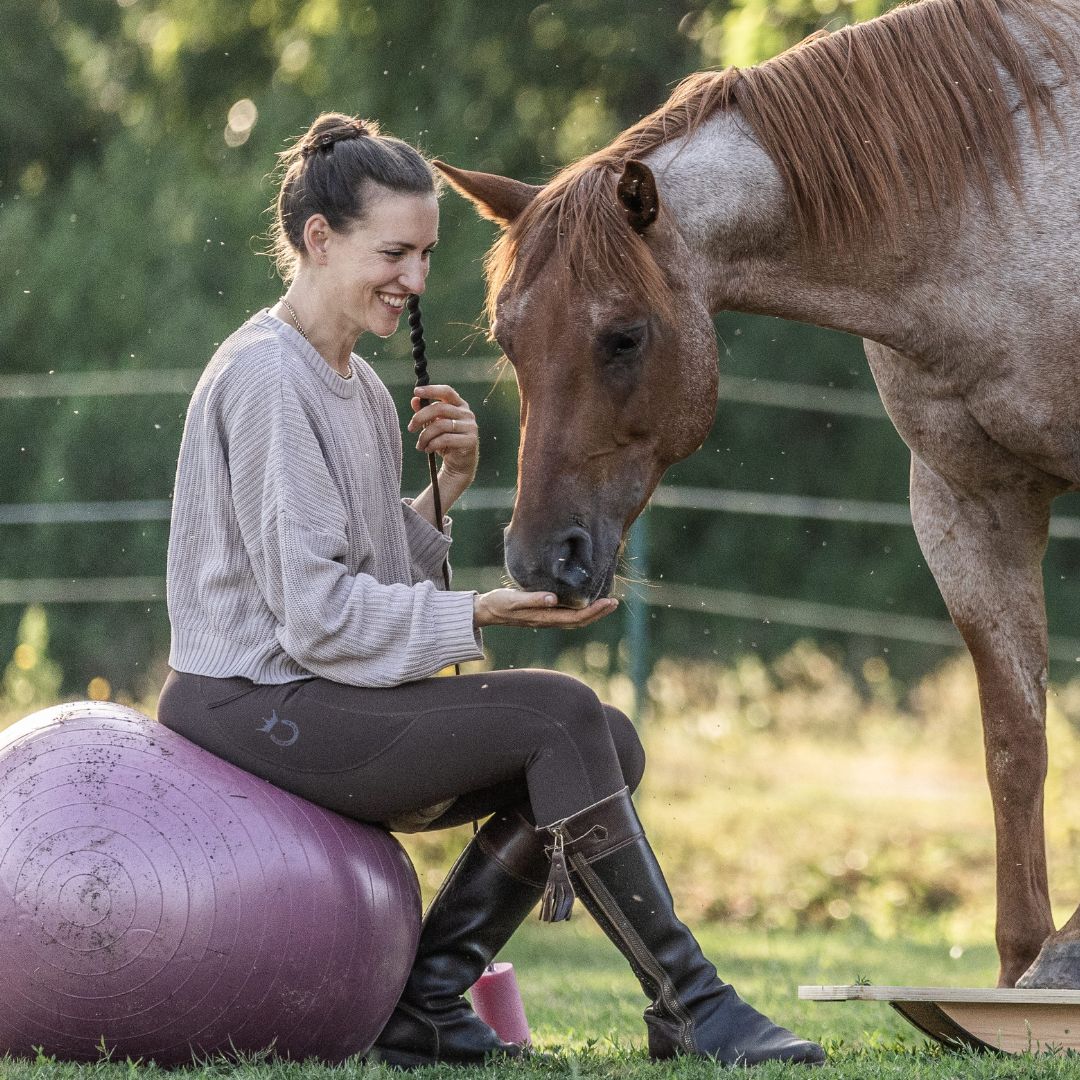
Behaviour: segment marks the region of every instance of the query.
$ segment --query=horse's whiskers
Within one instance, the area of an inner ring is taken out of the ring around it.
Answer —
[[[644,598],[645,590],[659,588],[658,583],[635,571],[623,563],[614,575],[613,584],[618,585],[622,588],[624,596],[632,596],[640,599]]]

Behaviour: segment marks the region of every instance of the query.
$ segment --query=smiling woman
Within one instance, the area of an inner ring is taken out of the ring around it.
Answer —
[[[432,679],[444,666],[481,656],[480,628],[486,624],[581,627],[613,611],[616,602],[599,593],[578,607],[558,607],[554,592],[501,589],[482,595],[451,589],[444,578],[450,521],[434,514],[436,490],[449,509],[475,476],[478,442],[476,416],[450,385],[416,386],[412,402],[417,450],[443,458],[433,484],[413,501],[400,498],[402,443],[390,392],[352,348],[360,334],[391,335],[409,298],[423,292],[439,227],[434,170],[414,148],[379,133],[374,123],[334,114],[321,117],[284,155],[274,243],[288,291],[273,308],[261,310],[221,345],[200,380],[189,407],[175,484],[167,580],[173,667],[159,698],[159,720],[225,759],[318,804],[355,818],[407,831],[444,828],[487,817],[427,911],[413,972],[372,1054],[395,1066],[492,1063],[522,1053],[479,1019],[463,996],[537,902],[546,921],[566,920],[576,894],[614,941],[633,944],[632,965],[654,1002],[647,1015],[653,1057],[695,1052],[730,1063],[775,1059],[821,1061],[823,1051],[758,1014],[723,983],[681,921],[630,799],[645,770],[641,744],[630,721],[578,680],[553,672],[517,670]],[[630,380],[647,328],[627,322],[603,345],[606,361]]]
[[[393,400],[373,370],[353,350],[359,336],[393,334],[409,297],[423,294],[440,221],[434,172],[419,152],[365,120],[329,113],[284,152],[274,240],[286,295],[247,320],[215,353],[196,388],[188,410],[174,493],[167,576],[172,668],[159,699],[159,720],[215,754],[315,803],[363,821],[407,831],[444,828],[487,817],[428,912],[408,985],[372,1053],[393,1064],[471,1063],[520,1054],[477,1017],[463,995],[542,896],[548,918],[566,918],[572,898],[566,858],[548,859],[549,845],[576,859],[575,838],[610,832],[612,851],[634,843],[640,830],[629,799],[645,768],[640,742],[629,720],[576,680],[548,671],[510,671],[433,679],[442,667],[482,656],[480,628],[486,624],[581,627],[615,609],[606,597],[578,609],[559,608],[552,593],[501,589],[482,595],[450,588],[444,575],[451,521],[434,513],[436,491],[449,509],[476,475],[477,418],[450,385],[416,386],[409,426],[420,451],[443,459],[431,486],[413,500],[401,499],[402,441]],[[753,1052],[797,1053],[804,1045],[730,999],[717,982],[714,997],[733,1018],[731,1038],[754,1038]],[[613,340],[613,356],[628,348]]]
[[[312,343],[341,375],[348,377],[352,344],[363,330],[385,338],[395,331],[409,295],[422,293],[438,233],[438,207],[435,187],[429,165],[406,143],[380,134],[377,123],[327,113],[315,121],[305,136],[280,155],[283,171],[272,232],[274,254],[281,278],[292,285],[277,313],[301,329],[297,309],[303,310],[319,340]],[[305,260],[322,269],[317,286],[310,273],[297,280],[297,271]]]

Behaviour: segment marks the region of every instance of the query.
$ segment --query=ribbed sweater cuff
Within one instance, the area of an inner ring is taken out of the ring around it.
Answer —
[[[412,507],[412,499],[403,499],[403,515],[408,546],[411,557],[415,566],[424,573],[425,578],[434,580],[439,576],[441,568],[451,546],[452,519],[445,515],[443,521],[445,531],[441,533]]]
[[[483,658],[483,643],[481,631],[474,623],[474,604],[476,593],[471,591],[438,591],[432,600],[434,638],[440,643],[440,652],[444,654],[442,666]]]

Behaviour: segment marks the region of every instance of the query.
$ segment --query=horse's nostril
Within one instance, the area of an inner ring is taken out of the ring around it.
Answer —
[[[555,558],[552,570],[556,581],[574,590],[585,588],[591,578],[592,550],[592,540],[588,533],[579,526],[569,530],[555,546]]]

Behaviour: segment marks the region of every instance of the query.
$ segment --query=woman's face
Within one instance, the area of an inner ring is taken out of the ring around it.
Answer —
[[[387,338],[396,331],[408,294],[423,294],[430,265],[430,254],[437,241],[439,217],[438,202],[434,194],[399,194],[382,189],[369,192],[366,217],[346,232],[329,231],[325,247],[326,261],[319,276],[321,289],[328,290],[327,297],[360,332],[367,331]]]

